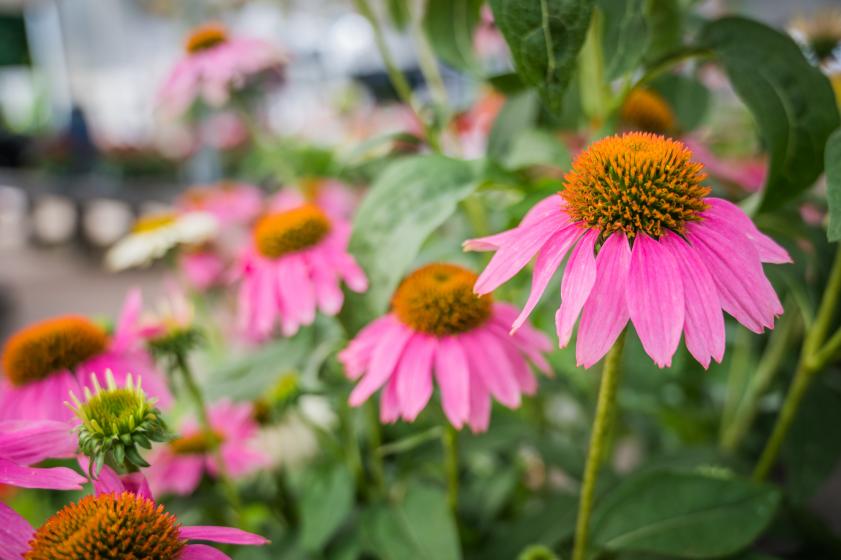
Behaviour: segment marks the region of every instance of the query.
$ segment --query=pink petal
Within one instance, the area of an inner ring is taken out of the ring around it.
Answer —
[[[373,350],[378,344],[382,335],[391,323],[388,315],[375,320],[363,328],[350,342],[347,347],[338,354],[338,358],[344,367],[347,375],[350,379],[355,380],[359,378],[367,368],[370,362]]]
[[[441,392],[442,407],[446,416],[453,426],[460,429],[468,418],[470,409],[469,400],[469,368],[467,359],[457,337],[444,337],[439,340],[435,358],[435,376]]]
[[[576,349],[576,358],[579,366],[590,367],[599,361],[610,349],[628,322],[629,314],[625,297],[625,291],[631,254],[624,232],[615,232],[604,242],[596,259],[597,278],[591,292],[583,308]]]
[[[482,381],[478,372],[472,369],[473,365],[471,363],[470,384],[470,411],[468,421],[469,426],[474,433],[487,431],[490,422],[491,404],[490,396]]]
[[[381,394],[380,405],[380,421],[387,424],[396,422],[399,419],[401,410],[400,403],[397,392],[397,381],[395,376],[392,376],[387,383]]]
[[[511,332],[513,333],[522,326],[538,302],[555,272],[560,265],[570,248],[582,233],[581,228],[574,224],[566,227],[552,236],[540,250],[534,268],[532,279],[532,285],[529,297],[523,309],[512,326]]]
[[[206,545],[196,544],[191,544],[186,546],[185,546],[180,555],[178,560],[230,560],[229,556],[215,548]]]
[[[661,238],[661,244],[667,247],[675,257],[682,279],[684,291],[685,310],[684,333],[686,346],[693,357],[707,369],[711,358],[721,362],[725,349],[725,326],[718,292],[713,279],[703,262],[692,246],[676,235],[668,235]]]
[[[704,218],[709,221],[727,224],[739,230],[757,248],[761,262],[780,264],[793,262],[787,251],[768,236],[759,231],[751,219],[737,206],[731,202],[720,198],[710,197],[704,200],[711,206],[703,214]]]
[[[190,540],[200,540],[214,542],[233,544],[254,545],[264,545],[269,543],[270,541],[264,537],[235,528],[212,526],[185,526],[181,528],[180,535],[182,538]]]
[[[633,244],[626,288],[626,300],[629,314],[645,350],[659,367],[668,367],[679,343],[684,321],[684,296],[680,272],[677,264],[671,253],[657,241],[640,232],[635,239]]]
[[[563,200],[557,193],[545,198],[533,206],[526,214],[520,223],[518,227],[534,224],[563,211]],[[506,243],[518,229],[513,227],[513,229],[485,237],[468,240],[463,243],[464,250],[471,251],[489,251],[496,250]]]
[[[512,235],[508,242],[499,249],[476,281],[474,292],[480,295],[489,293],[511,278],[525,266],[548,239],[567,224],[569,218],[564,214],[559,212],[538,223],[517,227],[516,235]]]
[[[25,519],[16,512],[6,505],[0,502],[0,560],[21,560],[25,554],[29,551],[29,542],[34,535],[34,530]]]
[[[403,418],[409,422],[414,420],[427,404],[433,392],[432,375],[432,363],[436,347],[436,339],[430,336],[418,333],[413,336],[406,345],[401,358],[396,375],[397,393]]]
[[[57,458],[72,457],[75,453],[77,446],[77,437],[72,433],[70,424],[64,422],[44,420],[40,421],[12,421],[0,421],[0,457],[22,465],[29,465],[37,463],[49,458]]]
[[[379,344],[373,351],[370,366],[367,373],[357,385],[351,393],[349,400],[350,406],[359,406],[384,384],[394,371],[406,344],[414,333],[394,319],[391,328],[384,332]]]
[[[569,259],[564,272],[561,287],[561,304],[556,314],[556,329],[559,340],[559,345],[562,349],[568,344],[576,321],[592,289],[596,279],[595,243],[598,238],[598,232],[593,229],[586,232],[572,252]]]
[[[114,350],[123,350],[128,349],[134,344],[138,337],[138,325],[140,316],[142,309],[142,295],[139,288],[133,288],[128,292],[111,341],[111,348]]]
[[[37,468],[22,466],[4,459],[0,459],[0,483],[21,488],[33,488],[63,490],[69,490],[80,489],[87,480],[77,472],[65,467],[45,468]]]
[[[485,329],[479,328],[467,334],[460,335],[460,341],[468,359],[473,377],[478,376],[482,381],[482,385],[487,388],[497,401],[509,408],[517,408],[520,404],[520,397],[519,386],[505,352],[499,347],[499,339]]]

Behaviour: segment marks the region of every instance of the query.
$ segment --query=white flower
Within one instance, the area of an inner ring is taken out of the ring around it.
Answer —
[[[161,214],[139,219],[130,234],[115,244],[108,252],[105,258],[106,265],[110,270],[118,271],[148,264],[152,261],[161,257],[176,246],[184,244],[198,244],[209,240],[215,236],[218,230],[218,223],[211,214],[204,212],[191,212],[183,214]]]

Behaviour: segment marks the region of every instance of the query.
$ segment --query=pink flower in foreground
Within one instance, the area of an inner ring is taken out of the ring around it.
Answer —
[[[241,254],[234,276],[240,281],[239,291],[238,322],[240,330],[251,340],[261,340],[270,336],[278,323],[283,336],[293,336],[301,326],[308,325],[314,321],[317,308],[327,315],[335,315],[342,307],[344,297],[339,282],[343,280],[352,291],[361,292],[367,290],[367,278],[347,249],[351,227],[343,218],[333,215],[315,204],[305,203],[287,207],[277,208],[260,219],[253,230],[251,242]]]
[[[30,466],[51,458],[68,458],[74,456],[77,446],[76,436],[72,433],[70,424],[58,421],[0,421],[0,484],[26,488],[38,488],[64,490],[81,489],[86,479],[71,469],[63,467],[49,468],[34,468]]]
[[[254,447],[254,439],[259,428],[253,417],[252,405],[248,403],[236,404],[221,400],[209,412],[213,433],[209,434],[203,431],[194,420],[181,425],[180,437],[153,450],[147,461],[152,465],[147,471],[149,482],[155,494],[170,493],[189,496],[198,487],[205,472],[214,477],[220,472],[214,447],[218,445],[225,473],[234,479],[243,477],[269,465],[269,457]]]
[[[541,353],[549,350],[551,345],[545,336],[526,325],[513,337],[507,334],[508,326],[517,314],[516,309],[507,304],[493,302],[490,296],[476,297],[470,291],[477,275],[466,269],[453,264],[430,264],[419,269],[407,277],[397,289],[392,302],[393,311],[366,326],[339,356],[348,376],[359,381],[348,399],[352,406],[359,406],[383,386],[379,416],[384,423],[402,419],[412,422],[428,403],[433,392],[433,376],[440,388],[443,410],[452,425],[460,429],[466,423],[474,432],[485,431],[489,425],[492,397],[508,408],[518,408],[522,394],[534,394],[538,383],[530,372],[527,359],[548,375],[551,370]]]
[[[243,87],[250,77],[266,72],[280,71],[286,62],[286,57],[269,43],[257,39],[229,37],[226,27],[220,24],[212,23],[197,28],[186,41],[186,55],[178,61],[166,79],[158,95],[159,104],[170,114],[178,115],[188,109],[197,98],[201,98],[209,105],[216,107],[222,106],[228,101],[231,91]]]
[[[630,319],[648,355],[661,367],[669,366],[683,333],[688,351],[706,368],[712,359],[721,361],[725,348],[723,309],[755,333],[773,327],[775,317],[783,312],[779,299],[763,271],[762,263],[790,263],[789,253],[759,231],[740,209],[728,201],[707,197],[709,189],[700,185],[705,177],[700,164],[691,161],[691,152],[679,142],[646,133],[630,133],[597,141],[577,158],[565,179],[566,189],[538,203],[515,229],[464,243],[467,250],[492,250],[496,253],[473,287],[477,294],[488,294],[519,272],[537,254],[529,299],[511,329],[515,333],[534,308],[555,271],[570,252],[561,284],[562,303],[556,315],[556,326],[561,348],[569,342],[576,319],[581,315],[576,350],[578,365],[591,367],[607,353]]]
[[[95,493],[70,504],[51,517],[37,530],[11,508],[0,503],[0,560],[11,560],[25,558],[79,558],[81,553],[87,558],[114,558],[114,542],[119,543],[120,558],[153,558],[163,560],[219,560],[231,558],[219,550],[203,544],[189,544],[193,540],[244,545],[265,545],[270,541],[260,536],[234,528],[213,526],[184,526],[161,505],[156,504],[138,472],[124,480],[106,466],[94,484]]]
[[[128,296],[113,334],[109,335],[102,327],[82,316],[63,316],[37,323],[18,332],[7,341],[3,353],[3,376],[0,380],[0,419],[56,420],[69,421],[73,419],[73,413],[64,403],[69,400],[70,390],[81,395],[83,386],[92,387],[92,373],[104,386],[106,370],[112,370],[117,383],[124,384],[129,373],[142,378],[147,392],[158,399],[160,405],[165,408],[171,400],[163,374],[158,371],[144,346],[140,333],[139,317],[142,303],[139,291],[133,289]]]

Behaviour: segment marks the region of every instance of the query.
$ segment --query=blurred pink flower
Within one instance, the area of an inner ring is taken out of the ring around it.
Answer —
[[[224,282],[226,265],[224,258],[212,247],[203,246],[197,249],[182,251],[178,258],[179,267],[183,274],[185,280],[189,286],[199,291],[205,291]]]
[[[268,204],[269,211],[278,212],[289,210],[309,202],[316,205],[325,211],[328,215],[348,220],[352,217],[358,203],[358,197],[351,187],[335,179],[323,178],[312,178],[310,179],[302,180],[296,188],[286,188],[281,190],[271,198]]]
[[[470,292],[477,275],[466,269],[452,264],[430,264],[419,269],[405,279],[395,293],[392,311],[365,327],[338,356],[348,376],[358,382],[349,399],[351,406],[359,406],[381,388],[380,417],[382,422],[393,422],[400,418],[412,422],[424,408],[433,394],[433,376],[440,388],[443,411],[452,425],[460,429],[465,423],[475,432],[487,430],[490,420],[491,396],[508,408],[519,408],[522,394],[534,394],[538,383],[529,370],[528,359],[546,373],[550,373],[549,365],[541,354],[552,347],[547,337],[526,325],[514,336],[507,335],[508,326],[517,314],[516,308],[507,304],[491,302],[490,297],[477,298]]]
[[[0,483],[17,487],[65,490],[81,489],[86,479],[74,470],[65,467],[45,468],[34,468],[30,466],[51,458],[66,458],[74,456],[77,446],[77,437],[72,431],[71,425],[65,422],[45,420],[40,421],[8,420],[0,422]]]
[[[222,227],[247,224],[254,220],[263,211],[263,196],[261,190],[257,187],[247,183],[224,181],[216,185],[196,187],[189,189],[180,196],[176,203],[177,209],[182,212],[205,212],[213,215]]]
[[[258,426],[253,417],[253,406],[249,403],[233,403],[223,400],[210,407],[209,414],[213,433],[207,435],[195,421],[191,420],[182,424],[179,438],[155,448],[147,459],[151,466],[147,471],[150,486],[155,494],[172,493],[180,495],[189,495],[198,487],[204,474],[218,476],[219,467],[214,446],[218,445],[225,473],[234,479],[243,477],[268,466],[270,461],[268,456],[254,447],[254,439],[257,434]]]
[[[518,227],[495,235],[465,242],[465,249],[497,251],[473,288],[477,294],[488,294],[519,272],[537,254],[529,299],[511,329],[515,333],[531,313],[553,275],[571,250],[561,285],[562,303],[556,315],[556,326],[561,348],[569,342],[576,319],[581,315],[576,351],[578,364],[590,368],[604,356],[631,320],[648,355],[661,367],[669,366],[683,333],[689,352],[706,368],[712,359],[721,361],[725,348],[723,309],[755,333],[774,326],[775,317],[784,311],[761,263],[791,263],[788,252],[762,233],[739,208],[726,200],[708,197],[709,189],[699,184],[704,178],[701,165],[691,161],[691,153],[680,142],[645,133],[630,133],[599,140],[577,158],[560,194],[546,198],[529,211]]]
[[[739,187],[748,192],[758,192],[763,188],[767,174],[767,162],[762,159],[723,159],[714,154],[702,141],[690,138],[685,138],[684,142],[691,151],[694,159],[704,165],[705,169],[710,175],[719,180]]]
[[[151,357],[144,347],[139,322],[142,303],[140,292],[136,289],[129,292],[113,334],[109,336],[105,330],[88,319],[80,316],[59,317],[29,326],[12,336],[6,343],[3,354],[4,375],[0,383],[0,419],[56,420],[71,421],[74,417],[73,413],[65,404],[71,390],[81,395],[82,387],[92,387],[92,374],[104,386],[106,370],[112,370],[117,383],[124,384],[128,374],[142,378],[147,394],[157,398],[161,407],[169,406],[171,399],[164,376],[155,366]]]

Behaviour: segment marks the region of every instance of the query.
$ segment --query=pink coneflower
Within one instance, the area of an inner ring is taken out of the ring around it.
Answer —
[[[475,285],[476,294],[487,294],[511,278],[537,254],[530,297],[511,330],[515,333],[530,314],[566,254],[570,252],[561,287],[562,302],[555,319],[561,348],[569,342],[576,319],[581,315],[576,350],[578,364],[590,368],[605,355],[630,319],[648,355],[661,367],[669,366],[683,332],[688,351],[706,368],[712,359],[721,361],[725,348],[723,309],[755,333],[773,327],[775,317],[783,312],[779,299],[763,271],[762,264],[791,262],[786,251],[758,230],[740,209],[726,200],[708,197],[709,189],[701,185],[705,177],[700,164],[691,161],[691,153],[682,143],[647,133],[632,133],[600,139],[578,157],[565,178],[566,189],[538,203],[516,229],[465,243],[465,249],[497,251]]]
[[[129,485],[106,466],[95,484],[95,495],[90,495],[68,505],[52,516],[37,530],[11,508],[0,503],[0,558],[7,559],[43,560],[55,558],[153,558],[163,560],[213,560],[230,559],[227,555],[216,549],[202,544],[189,544],[191,540],[244,545],[266,545],[269,541],[261,536],[234,528],[214,526],[184,526],[161,505],[156,504],[145,483],[137,483],[138,473],[132,474],[132,481]],[[120,548],[115,550],[115,542]]]
[[[73,413],[63,403],[69,399],[70,390],[80,395],[84,386],[91,387],[92,373],[104,386],[106,370],[111,369],[118,383],[123,384],[130,373],[143,378],[145,387],[151,396],[157,397],[160,405],[166,407],[171,399],[163,374],[156,369],[140,335],[139,318],[142,303],[139,291],[133,290],[128,296],[113,334],[109,335],[103,328],[85,317],[72,315],[54,318],[30,326],[18,332],[7,341],[3,353],[3,369],[5,374],[0,382],[0,419],[55,420],[68,421],[73,419]]]
[[[259,39],[230,37],[226,28],[217,22],[200,26],[190,35],[185,44],[186,54],[175,66],[165,81],[158,95],[160,105],[170,114],[181,114],[199,98],[209,105],[219,107],[227,102],[232,91],[243,87],[248,79],[259,74],[274,71],[279,72],[286,63],[286,57],[270,44]]]
[[[723,159],[715,154],[704,143],[699,140],[689,138],[685,140],[686,145],[691,151],[696,161],[702,164],[707,172],[714,178],[729,184],[732,184],[750,193],[758,192],[763,188],[767,175],[767,162],[762,158]]]
[[[274,210],[262,217],[253,229],[251,241],[240,256],[235,276],[240,281],[239,294],[239,328],[251,340],[261,340],[267,338],[279,323],[283,336],[293,336],[301,326],[308,325],[314,321],[317,308],[327,315],[335,315],[342,307],[344,297],[339,282],[343,280],[352,291],[361,292],[367,289],[367,278],[347,249],[351,228],[346,220],[312,203],[282,205],[276,200],[273,204]]]
[[[205,212],[213,215],[221,226],[238,225],[248,224],[260,214],[263,208],[263,196],[259,188],[250,184],[238,182],[225,181],[216,185],[190,188],[180,196],[176,203],[176,208],[183,212]]]
[[[433,376],[440,388],[443,410],[452,425],[460,429],[465,423],[475,432],[486,430],[490,422],[491,396],[506,407],[518,408],[522,394],[534,394],[538,383],[530,372],[527,359],[548,375],[550,368],[541,353],[550,350],[550,343],[545,336],[526,325],[513,337],[507,335],[508,326],[518,313],[513,306],[493,302],[490,296],[474,297],[471,289],[477,275],[462,267],[450,264],[431,264],[420,268],[405,279],[394,294],[391,312],[366,326],[339,356],[350,378],[359,381],[348,399],[352,406],[359,406],[384,385],[379,409],[382,422],[393,422],[402,417],[405,421],[413,421],[427,404],[433,392]]]
[[[155,494],[170,493],[189,496],[198,486],[205,472],[214,477],[219,474],[216,446],[223,462],[225,474],[233,478],[240,478],[267,466],[270,458],[256,449],[253,441],[259,427],[253,418],[252,404],[235,404],[222,400],[209,410],[212,433],[205,433],[195,421],[185,422],[180,429],[181,436],[155,449],[148,460],[152,466],[147,470],[149,482]]]
[[[64,490],[81,489],[86,479],[71,469],[63,467],[49,468],[34,468],[30,466],[41,462],[49,458],[68,458],[74,456],[77,446],[77,442],[69,424],[58,421],[27,421],[23,420],[11,421],[0,421],[0,484],[26,488],[38,488]]]

